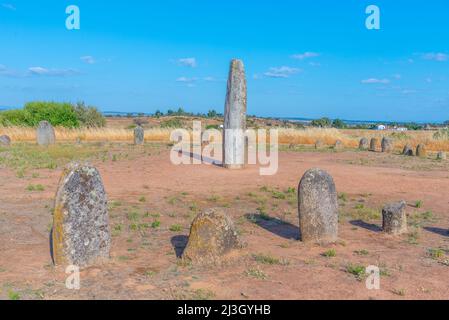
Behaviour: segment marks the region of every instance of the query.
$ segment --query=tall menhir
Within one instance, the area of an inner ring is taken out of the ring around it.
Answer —
[[[227,86],[227,91],[224,118],[223,154],[223,167],[230,169],[242,169],[245,163],[245,138],[246,124],[247,102],[247,86],[243,62],[240,60],[235,59],[231,61],[228,81]]]

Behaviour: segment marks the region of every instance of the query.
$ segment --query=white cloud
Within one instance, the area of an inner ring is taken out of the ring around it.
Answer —
[[[291,56],[294,59],[303,60],[308,58],[312,58],[320,56],[320,54],[319,53],[311,52],[305,52],[303,53],[295,54]]]
[[[13,11],[16,11],[16,7],[12,4],[8,3],[2,3],[1,6],[6,9]]]
[[[422,58],[426,60],[429,60],[441,62],[448,61],[449,59],[449,55],[444,53],[427,53],[422,55]]]
[[[80,57],[80,59],[81,60],[86,63],[89,64],[95,64],[96,62],[96,61],[93,56],[84,56]]]
[[[398,80],[402,78],[402,75],[400,74],[394,74],[393,77],[394,78]]]
[[[195,82],[199,79],[195,78],[181,77],[180,77],[176,79],[176,82],[189,83]]]
[[[61,77],[72,76],[80,73],[76,70],[72,69],[49,69],[41,67],[29,67],[28,71],[30,75],[45,76]]]
[[[273,67],[271,68],[266,72],[263,74],[267,77],[274,78],[288,78],[292,75],[296,74],[302,71],[301,69],[293,68],[285,66],[281,66],[283,67]]]
[[[197,67],[197,63],[196,59],[192,57],[193,58],[182,58],[177,60],[177,63],[182,66],[185,66],[193,68]]]
[[[21,77],[20,73],[14,70],[10,69],[3,65],[0,65],[0,76],[13,77]]]
[[[390,82],[390,80],[388,79],[384,79],[370,78],[361,81],[362,84],[389,84]]]

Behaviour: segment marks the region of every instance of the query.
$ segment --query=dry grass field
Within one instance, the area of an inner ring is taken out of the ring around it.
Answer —
[[[305,128],[307,129],[279,128],[279,143],[286,145],[314,145],[317,140],[321,140],[325,145],[332,146],[339,140],[348,148],[357,148],[361,138],[365,137],[369,139],[375,137],[380,140],[385,136],[394,138],[395,146],[399,152],[407,143],[414,147],[420,144],[425,144],[428,150],[433,152],[444,151],[449,152],[449,139],[434,139],[435,131],[415,131],[401,132],[368,130]],[[107,124],[105,128],[93,129],[78,129],[56,128],[56,137],[58,141],[67,142],[73,142],[79,139],[86,142],[124,142],[133,140],[133,119],[129,118],[108,118]],[[170,142],[170,133],[174,130],[171,128],[161,128],[159,125],[165,121],[170,121],[171,117],[163,119],[157,119],[149,118],[144,126],[146,130],[145,139],[148,142]],[[14,142],[33,142],[37,139],[35,129],[31,128],[17,127],[0,127],[0,135],[6,134],[11,137]],[[219,121],[185,117],[181,122],[186,129],[190,129],[194,120],[202,121],[204,129],[207,125],[218,125]],[[269,129],[278,127],[274,126],[267,127],[263,125],[265,124],[262,120],[257,127]]]

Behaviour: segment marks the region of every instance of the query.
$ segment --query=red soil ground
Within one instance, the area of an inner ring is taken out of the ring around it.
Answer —
[[[110,201],[111,226],[114,234],[110,262],[83,270],[81,277],[81,291],[72,291],[65,288],[66,273],[63,267],[54,267],[51,262],[48,236],[52,219],[51,212],[61,170],[37,170],[39,177],[18,178],[13,170],[0,167],[0,298],[7,299],[18,293],[22,299],[190,299],[201,298],[224,299],[449,299],[448,267],[445,263],[449,257],[449,165],[418,159],[409,160],[397,155],[352,152],[330,153],[306,152],[281,152],[278,175],[264,177],[259,175],[258,167],[252,166],[240,171],[228,171],[219,167],[205,165],[175,166],[170,163],[168,149],[151,155],[133,149],[134,156],[118,161],[93,161],[102,175]],[[297,206],[294,199],[276,199],[268,190],[275,189],[282,193],[289,188],[296,188],[304,172],[313,166],[327,170],[334,177],[341,200],[340,243],[326,247],[307,245],[292,239],[298,236]],[[176,256],[185,242],[190,223],[198,210],[224,205],[235,222],[247,247],[221,266],[193,266],[180,263]],[[432,212],[418,222],[417,239],[413,234],[396,237],[386,235],[379,231],[381,220],[355,216],[360,208],[378,210],[385,202],[407,200],[410,219],[424,212]],[[347,271],[350,264],[363,266],[376,265],[383,269],[380,290],[367,290],[365,284]],[[258,212],[259,207],[274,219],[253,223],[245,217]],[[25,191],[29,183],[45,185],[45,192]],[[253,257],[258,254],[276,258],[271,264],[262,263]],[[130,216],[132,212],[138,212],[137,231]],[[334,248],[337,256],[328,258],[321,254]],[[442,250],[438,257],[430,257],[430,248]],[[172,225],[181,225],[181,231],[170,231]],[[160,228],[148,227],[155,221],[160,221]],[[424,204],[420,209],[414,206],[419,199]]]

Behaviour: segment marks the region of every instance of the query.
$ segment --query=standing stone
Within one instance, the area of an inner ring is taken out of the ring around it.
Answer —
[[[408,144],[406,146],[405,144],[402,154],[406,156],[414,156],[414,152],[412,146]]]
[[[343,144],[341,140],[337,140],[335,144],[334,149],[339,150],[341,150],[343,148]]]
[[[247,86],[243,62],[240,60],[231,60],[229,75],[227,86],[227,91],[225,107],[224,120],[223,154],[223,167],[231,169],[242,169],[245,163],[245,139],[246,123],[247,101]]]
[[[200,263],[217,262],[222,257],[235,249],[241,248],[241,244],[231,218],[227,215],[223,209],[219,208],[215,208],[206,210],[199,214],[192,223],[188,243],[182,257]]]
[[[389,234],[398,235],[402,234],[407,232],[406,201],[401,201],[401,202],[389,204],[384,207],[382,212],[383,218],[383,231]]]
[[[38,145],[42,146],[46,146],[55,144],[56,139],[55,137],[55,133],[54,129],[51,124],[47,121],[41,121],[37,129],[37,141]]]
[[[0,135],[0,146],[9,147],[11,143],[11,141],[10,137],[6,135],[2,135],[1,137]]]
[[[365,150],[369,149],[369,142],[367,138],[362,138],[360,141],[359,145],[359,149],[361,150]]]
[[[324,146],[324,144],[322,140],[317,140],[315,143],[315,149],[318,149],[316,150],[323,148]]]
[[[417,147],[416,152],[416,156],[419,157],[427,157],[427,151],[425,145],[421,144],[420,143]]]
[[[85,267],[109,258],[109,253],[111,244],[107,198],[101,177],[97,169],[86,164],[72,163],[64,170],[56,196],[53,220],[52,239],[52,252],[53,260],[56,265],[74,265],[80,267]]]
[[[144,131],[143,127],[139,126],[137,126],[134,130],[134,144],[137,145],[143,145],[144,143]]]
[[[372,138],[370,142],[370,148],[369,150],[373,152],[376,152],[377,151],[377,147],[378,143],[379,142],[377,138]]]
[[[301,241],[308,242],[326,243],[338,241],[338,204],[336,188],[332,176],[320,169],[311,169],[305,173],[299,184],[298,193],[298,200]]]
[[[447,157],[446,153],[441,151],[442,152],[438,152],[437,156],[437,160],[446,160],[447,158]]]
[[[383,154],[384,153],[389,153],[393,151],[394,149],[394,143],[393,139],[384,137],[381,144]]]

